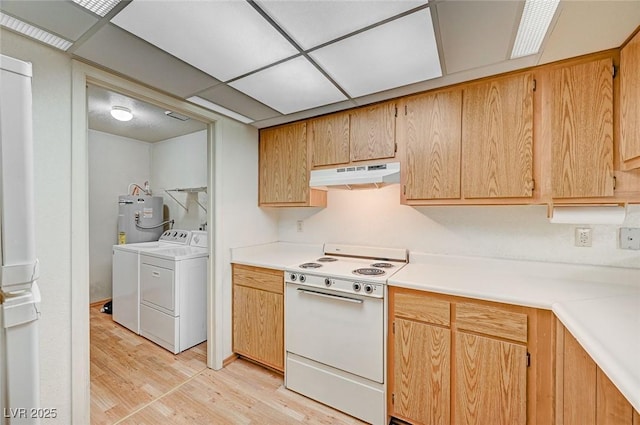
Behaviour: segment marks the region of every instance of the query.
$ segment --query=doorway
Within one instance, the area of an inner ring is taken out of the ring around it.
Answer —
[[[72,286],[71,300],[72,332],[72,346],[71,359],[74,365],[71,378],[72,419],[74,423],[89,423],[89,312],[87,308],[90,300],[89,275],[89,177],[87,89],[89,85],[116,92],[183,115],[202,122],[207,126],[207,174],[208,200],[205,206],[207,227],[209,232],[209,259],[207,274],[207,322],[208,326],[207,345],[207,366],[214,369],[222,368],[221,333],[217,330],[221,322],[221,288],[216,278],[221,272],[217,266],[216,231],[220,224],[216,220],[215,208],[217,195],[214,163],[219,129],[215,124],[221,117],[205,109],[74,60],[72,67],[72,168],[71,272]]]

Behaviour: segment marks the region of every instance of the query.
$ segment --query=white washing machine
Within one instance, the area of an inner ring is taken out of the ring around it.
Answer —
[[[112,319],[137,334],[140,334],[139,317],[139,307],[140,303],[139,290],[139,267],[140,253],[149,252],[160,249],[178,246],[185,246],[191,241],[191,232],[183,230],[168,230],[163,233],[158,241],[118,245],[113,245],[112,278]]]
[[[140,335],[152,341],[175,354],[183,351],[206,340],[207,336],[207,275],[208,251],[207,232],[193,231],[190,243],[185,246],[177,246],[140,253]]]

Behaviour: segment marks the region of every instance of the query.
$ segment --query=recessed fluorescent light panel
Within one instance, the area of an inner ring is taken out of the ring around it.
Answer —
[[[73,0],[74,2],[98,15],[103,17],[110,11],[118,4],[120,0]]]
[[[185,100],[199,105],[203,107],[226,116],[247,124],[252,123],[254,120],[243,115],[237,113],[214,103],[207,100],[198,96],[193,96]]]
[[[310,56],[353,98],[442,76],[436,40],[429,8],[418,11],[311,52]]]
[[[348,99],[335,86],[304,57],[298,57],[232,82],[229,85],[267,105],[283,114],[287,114],[333,103]]]
[[[0,12],[0,25],[17,32],[57,48],[61,50],[66,51],[73,43],[69,41],[26,23],[20,20]]]
[[[293,46],[246,1],[136,1],[130,3],[112,19],[113,23],[208,74],[222,81],[227,81],[286,58],[299,54],[298,50]]]
[[[417,7],[427,5],[426,0],[378,1],[297,1],[267,0],[257,0],[258,5],[264,10],[304,49],[308,49],[337,38],[343,36]]]
[[[511,59],[522,57],[535,54],[539,52],[542,42],[548,30],[549,26],[559,4],[559,0],[526,0],[523,12],[511,56]]]

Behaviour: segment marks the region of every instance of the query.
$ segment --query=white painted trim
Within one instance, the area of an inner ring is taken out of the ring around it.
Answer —
[[[222,297],[222,253],[219,247],[223,245],[218,235],[222,235],[220,219],[221,181],[220,175],[222,167],[218,167],[222,126],[215,123],[223,117],[199,106],[127,80],[78,61],[72,60],[71,177],[71,320],[73,324],[71,331],[71,423],[83,425],[90,423],[89,302],[89,260],[88,153],[86,85],[89,83],[127,95],[158,106],[173,110],[208,124],[208,193],[209,253],[208,292],[209,296],[208,311],[209,323],[207,351],[208,366],[215,369],[221,369],[223,360]]]

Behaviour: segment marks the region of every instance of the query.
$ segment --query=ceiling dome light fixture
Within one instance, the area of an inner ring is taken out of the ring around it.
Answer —
[[[133,117],[131,110],[125,107],[119,106],[113,106],[111,110],[111,114],[114,119],[121,121],[130,121]]]

